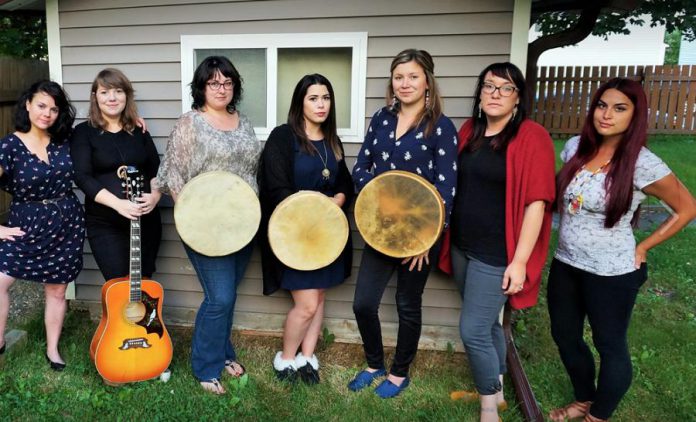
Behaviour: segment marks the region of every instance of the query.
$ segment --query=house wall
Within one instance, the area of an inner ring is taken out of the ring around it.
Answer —
[[[514,2],[510,0],[399,0],[268,0],[264,1],[118,0],[62,0],[58,2],[61,78],[81,117],[87,113],[90,83],[98,71],[107,66],[119,67],[133,81],[140,113],[146,120],[160,153],[164,152],[168,136],[181,110],[180,36],[186,34],[267,33],[368,31],[366,104],[365,121],[382,105],[391,58],[402,49],[413,47],[427,50],[434,56],[436,73],[444,98],[445,111],[458,128],[470,113],[475,79],[479,71],[489,63],[509,60]],[[191,324],[202,297],[201,289],[173,224],[171,207],[163,208],[163,237],[155,278],[165,286],[165,318],[171,322]],[[239,287],[235,318],[236,329],[279,332],[291,301],[286,293],[280,292],[268,297],[263,297],[259,253],[255,252],[245,278]],[[432,274],[423,297],[423,337],[420,346],[443,348],[450,342],[458,346],[458,324],[460,299],[452,281],[440,274]],[[352,222],[355,248],[354,274],[346,283],[327,292],[325,323],[340,341],[360,341],[352,311],[353,290],[364,243]],[[87,245],[84,268],[76,283],[76,298],[79,304],[96,309],[103,280]],[[396,331],[395,287],[392,283],[385,293],[380,310],[387,345],[394,342]],[[361,144],[345,145],[350,166]]]

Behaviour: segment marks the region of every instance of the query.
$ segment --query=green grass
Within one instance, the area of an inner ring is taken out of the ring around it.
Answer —
[[[696,229],[690,228],[648,253],[649,279],[641,290],[633,314],[629,335],[629,342],[634,368],[633,384],[615,414],[613,421],[679,421],[693,420],[696,413],[696,392],[693,387],[696,376],[696,282],[696,258],[693,246],[696,242]],[[516,342],[524,363],[525,369],[537,398],[545,412],[573,401],[572,389],[561,363],[550,333],[544,286],[539,303],[536,307],[517,314]],[[589,329],[585,334],[590,345]],[[638,233],[640,239],[647,233]]]
[[[104,386],[88,356],[88,345],[96,325],[85,312],[70,311],[66,320],[61,347],[69,368],[61,374],[49,371],[43,355],[45,344],[41,315],[23,324],[28,333],[27,347],[8,354],[0,371],[0,419],[5,420],[197,420],[262,420],[274,421],[325,420],[370,421],[374,420],[477,421],[477,405],[449,401],[449,391],[474,388],[465,357],[461,353],[420,351],[411,372],[413,383],[400,398],[384,401],[379,399],[369,390],[353,394],[345,385],[363,364],[362,346],[332,343],[320,352],[322,384],[314,387],[286,385],[275,381],[271,365],[272,358],[281,345],[281,339],[234,334],[240,358],[250,374],[243,383],[226,377],[223,382],[229,394],[220,398],[203,392],[192,376],[189,364],[190,329],[171,329],[175,349],[171,380],[167,383],[150,381],[119,388]],[[629,343],[634,365],[634,383],[612,421],[691,421],[696,411],[696,391],[693,387],[696,376],[696,262],[692,249],[696,241],[696,229],[691,228],[649,253],[650,278],[639,295],[630,330]],[[572,400],[571,387],[550,336],[543,288],[538,306],[516,314],[516,343],[537,399],[545,413]],[[522,421],[507,380],[506,395],[513,408],[502,414],[505,421]]]

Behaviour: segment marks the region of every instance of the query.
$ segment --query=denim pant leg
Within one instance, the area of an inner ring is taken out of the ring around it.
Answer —
[[[501,288],[505,267],[498,267],[492,266],[466,256],[463,251],[453,246],[452,251],[452,260],[454,275],[462,295],[462,309],[460,319],[460,332],[470,364],[477,391],[482,395],[491,395],[501,390],[499,375],[506,372],[505,360],[506,350],[503,331],[499,321],[500,310],[508,299]]]
[[[398,377],[408,377],[409,368],[416,355],[422,327],[422,296],[430,271],[431,265],[423,263],[423,267],[420,271],[416,268],[409,272],[409,264],[400,264],[401,259],[397,259],[397,290],[395,296],[399,321],[397,340],[394,358],[390,373]],[[429,259],[431,263],[436,261],[439,250],[435,247],[430,250]]]
[[[395,269],[394,259],[386,256],[376,251],[367,244],[364,249],[357,279],[354,297],[353,309],[361,336],[368,367],[375,369],[384,369],[384,354],[380,322],[378,312],[379,306],[386,287]]]
[[[204,299],[197,313],[192,342],[192,353],[191,357],[193,374],[198,380],[207,380],[219,377],[224,365],[225,359],[236,359],[230,339],[230,331],[236,298],[236,290],[250,257],[252,245],[248,245],[240,251],[229,255],[218,257],[211,257],[200,254],[184,245],[187,254],[196,272],[204,293]]]

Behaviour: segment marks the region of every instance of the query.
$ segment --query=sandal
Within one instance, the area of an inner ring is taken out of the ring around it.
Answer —
[[[549,417],[552,421],[557,422],[564,422],[568,420],[577,419],[582,417],[586,417],[587,413],[592,402],[590,401],[582,402],[578,401],[574,401],[564,407],[555,409],[549,413]]]
[[[451,400],[461,400],[466,403],[471,403],[479,401],[479,393],[475,391],[460,390],[458,391],[454,391],[450,393]],[[509,408],[507,402],[504,400],[496,404],[499,412],[505,411]]]
[[[213,394],[218,395],[222,395],[226,393],[225,389],[217,378],[211,378],[213,379],[202,381],[198,381],[204,390]]]
[[[246,371],[245,367],[240,363],[236,361],[232,360],[226,360],[224,364],[226,370],[229,375],[235,378],[238,378],[244,375]],[[235,365],[242,371],[239,372]]]

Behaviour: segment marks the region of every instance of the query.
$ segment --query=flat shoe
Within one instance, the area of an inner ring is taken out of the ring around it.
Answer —
[[[461,400],[466,403],[470,403],[475,402],[479,400],[479,393],[475,391],[460,390],[458,391],[454,391],[450,393],[451,400]],[[499,412],[505,411],[509,408],[507,402],[504,400],[496,405]]]
[[[348,388],[352,391],[356,392],[370,386],[375,379],[386,375],[386,370],[382,368],[374,372],[370,372],[366,370],[359,372],[352,381],[348,384]]]
[[[240,377],[246,373],[246,370],[244,366],[240,363],[236,361],[230,360],[226,360],[224,364],[226,370],[228,374],[235,378],[236,378]],[[235,363],[241,370],[240,374],[235,372],[237,372],[235,368],[234,367]],[[237,374],[233,374],[233,373],[233,372]]]
[[[587,413],[592,402],[588,401],[584,402],[575,401],[565,406],[552,410],[549,414],[550,419],[555,422],[564,422],[568,420],[576,419],[585,417]]]
[[[6,344],[2,344],[4,345],[0,348],[0,355],[4,354],[4,353],[6,349]]]
[[[60,372],[64,370],[67,364],[63,363],[55,362],[50,359],[46,353],[45,357],[48,362],[51,369],[57,372]]]
[[[409,377],[405,377],[401,384],[398,386],[387,379],[382,382],[374,391],[379,397],[383,399],[396,397],[398,395],[409,386],[410,382]]]
[[[217,378],[213,378],[209,380],[199,381],[200,384],[204,390],[213,394],[218,395],[222,395],[226,393],[225,389]]]

